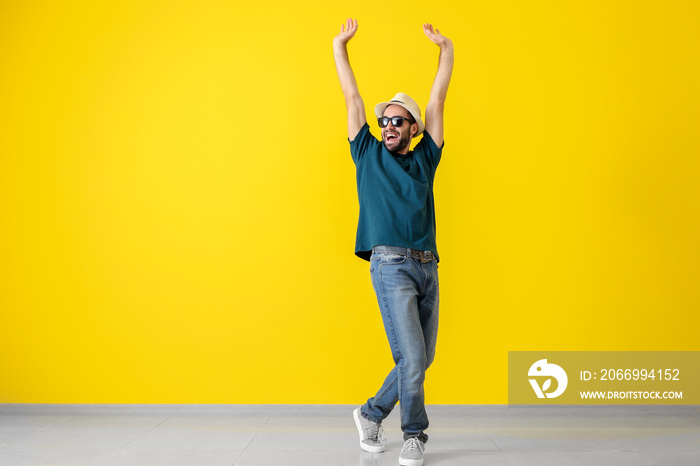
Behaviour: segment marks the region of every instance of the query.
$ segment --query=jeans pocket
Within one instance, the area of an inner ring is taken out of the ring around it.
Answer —
[[[396,265],[405,263],[407,258],[405,255],[398,254],[392,253],[378,253],[380,265]]]

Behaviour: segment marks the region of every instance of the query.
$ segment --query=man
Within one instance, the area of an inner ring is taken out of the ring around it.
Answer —
[[[369,131],[364,106],[347,54],[347,43],[357,33],[357,20],[348,19],[334,39],[334,58],[347,109],[348,133],[352,158],[356,166],[357,185],[360,210],[355,251],[356,255],[370,262],[370,272],[395,364],[376,395],[352,413],[360,435],[360,447],[369,452],[384,452],[386,441],[381,423],[399,401],[404,444],[398,464],[409,466],[422,466],[428,419],[425,409],[423,384],[426,370],[434,359],[437,332],[439,299],[437,267],[438,256],[435,238],[435,216],[433,192],[434,174],[441,157],[443,142],[443,122],[444,104],[453,68],[453,43],[430,24],[423,25],[424,34],[440,48],[438,70],[431,89],[423,123],[419,106],[407,95],[399,92],[391,101],[378,104],[374,109],[382,134],[381,144]],[[422,133],[424,138],[410,151],[411,140]],[[394,76],[402,76],[403,69]]]

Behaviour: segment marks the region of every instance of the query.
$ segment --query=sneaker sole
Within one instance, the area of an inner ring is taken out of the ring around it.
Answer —
[[[425,463],[423,459],[419,460],[415,460],[405,459],[399,458],[399,465],[404,466],[421,466]]]
[[[367,445],[362,442],[363,430],[360,422],[359,415],[359,407],[353,412],[353,416],[360,438],[360,447],[367,452],[378,453],[385,451],[385,446],[379,446],[375,447]]]

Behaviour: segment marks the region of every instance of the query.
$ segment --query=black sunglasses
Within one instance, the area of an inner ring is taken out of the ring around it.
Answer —
[[[394,127],[399,127],[403,126],[404,121],[408,121],[411,124],[415,123],[415,120],[403,117],[389,117],[383,116],[385,117],[378,118],[378,124],[380,128],[386,127],[390,120]]]

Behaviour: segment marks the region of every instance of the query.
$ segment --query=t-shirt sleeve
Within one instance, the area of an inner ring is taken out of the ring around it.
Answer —
[[[350,144],[350,149],[352,158],[355,164],[373,147],[373,145],[378,143],[378,141],[370,132],[368,123],[365,123],[361,129],[352,141],[348,140]]]
[[[433,171],[436,170],[441,158],[442,150],[444,147],[444,141],[442,147],[438,148],[436,144],[427,131],[424,131],[422,139],[416,146],[414,153],[418,152],[424,155],[427,163],[432,167]]]

